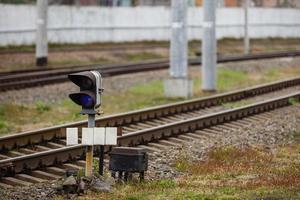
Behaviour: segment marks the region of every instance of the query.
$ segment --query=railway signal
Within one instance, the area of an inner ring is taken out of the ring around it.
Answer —
[[[80,92],[69,94],[70,99],[73,101],[77,104],[82,106],[82,110],[81,113],[84,114],[90,114],[94,113],[94,115],[96,110],[101,104],[101,93],[103,92],[102,85],[102,80],[101,75],[99,72],[95,71],[83,71],[85,72],[81,72],[68,75],[68,78],[74,83],[78,86],[80,87]]]
[[[82,107],[81,114],[88,114],[88,126],[89,130],[94,130],[95,124],[95,115],[99,113],[95,110],[100,107],[101,103],[101,93],[103,92],[102,83],[102,78],[100,73],[96,71],[85,71],[68,75],[69,79],[78,86],[80,87],[80,92],[74,93],[69,94],[70,99]],[[85,175],[91,178],[92,174],[93,154],[93,144],[87,144],[86,155],[86,162]],[[100,175],[103,175],[104,155],[104,146],[100,144],[99,159],[99,169]],[[72,134],[75,135],[77,134]]]

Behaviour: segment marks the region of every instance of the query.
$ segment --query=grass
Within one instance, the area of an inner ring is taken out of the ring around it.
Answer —
[[[237,70],[221,69],[219,70],[218,71],[218,77],[217,85],[218,91],[224,91],[228,89],[229,88],[233,88],[240,85],[245,85],[249,79],[251,78],[247,72],[239,71]]]
[[[103,105],[102,109],[104,110],[106,114],[131,110],[145,108],[150,106],[154,106],[177,101],[182,100],[182,98],[164,98],[163,85],[162,81],[153,81],[147,84],[132,87],[126,91],[118,94],[117,96],[113,95],[107,96],[103,95]]]
[[[83,61],[78,58],[77,60],[76,58],[71,61],[67,60],[62,60],[64,59],[59,60],[55,60],[49,61],[49,66],[51,66],[53,68],[59,68],[61,66],[74,66],[85,65],[100,64],[104,64],[111,63],[113,62],[108,59],[100,57],[95,57],[97,58],[90,58],[90,60],[88,61]],[[30,65],[33,66],[35,65]]]
[[[240,100],[242,101],[233,102],[223,103],[223,105],[224,107],[229,109],[241,107],[255,102],[255,100]]]
[[[50,105],[48,105],[48,104],[41,101],[38,101],[35,103],[36,109],[40,114],[44,112],[50,111],[51,109]]]
[[[10,133],[14,133],[38,128],[45,127],[57,124],[61,124],[69,121],[73,121],[84,120],[84,117],[78,113],[78,106],[74,105],[72,101],[67,99],[68,100],[64,100],[57,105],[53,105],[40,101],[39,101],[32,105],[1,104],[0,109],[0,131],[1,135]]]
[[[53,48],[56,49],[77,48],[75,49],[82,48],[94,48],[113,47],[117,47],[128,46],[133,45],[131,46],[144,45],[156,45],[169,46],[169,43],[166,41],[143,41],[141,42],[122,42],[118,43],[110,42],[101,42],[82,44],[62,43],[49,43],[49,49]],[[18,50],[33,51],[35,47],[35,45],[10,45],[6,46],[0,46],[0,51],[3,50]],[[7,0],[9,1],[11,0]]]
[[[0,132],[5,133],[6,133],[10,132],[10,128],[7,123],[5,119],[5,107],[1,105],[0,108]]]
[[[143,52],[139,53],[126,53],[122,56],[126,57],[124,58],[130,62],[138,62],[147,60],[156,59],[160,59],[164,58],[164,57],[158,54],[150,52]]]
[[[95,193],[91,192],[84,196],[77,198],[86,200],[97,199],[102,199],[109,200],[113,199],[128,200],[151,200],[170,199],[183,200],[187,199],[196,200],[218,199],[247,200],[263,200],[300,199],[300,168],[299,163],[300,141],[300,132],[295,132],[293,141],[280,146],[272,153],[259,146],[255,147],[239,148],[231,146],[213,149],[207,154],[207,159],[202,161],[193,162],[185,158],[176,160],[173,167],[177,167],[176,162],[184,162],[186,166],[183,175],[175,179],[167,179],[150,181],[142,183],[138,183],[132,182],[124,184],[118,183],[113,193]]]

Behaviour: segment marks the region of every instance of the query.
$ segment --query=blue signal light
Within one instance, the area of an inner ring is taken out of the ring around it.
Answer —
[[[92,97],[88,95],[84,95],[80,96],[80,101],[82,106],[87,108],[91,108],[92,107],[94,103]]]

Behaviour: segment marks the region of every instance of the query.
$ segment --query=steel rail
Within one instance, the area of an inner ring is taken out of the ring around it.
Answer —
[[[15,74],[11,74],[0,76],[0,92],[15,89],[19,89],[41,85],[63,82],[67,80],[67,74],[88,70],[97,70],[105,77],[131,73],[141,72],[153,70],[167,69],[169,66],[169,60],[159,59],[161,60],[155,60],[144,62],[138,63],[134,63],[119,65],[107,65],[103,66],[91,65],[79,66],[67,67],[56,69],[52,69],[41,71],[32,71],[27,73]],[[254,60],[262,59],[266,59],[286,57],[291,57],[300,56],[300,51],[295,51],[293,52],[282,52],[274,53],[258,54],[238,56],[219,56],[218,63],[235,62]],[[197,58],[189,58],[189,66],[197,65],[201,64],[201,60],[198,56]]]
[[[142,144],[146,144],[150,142],[153,142],[170,137],[175,137],[179,135],[197,130],[202,129],[229,122],[234,121],[272,110],[290,105],[290,99],[293,98],[300,100],[300,91],[292,94],[283,96],[241,107],[197,117],[152,128],[146,129],[121,136],[118,137],[118,145],[125,146],[136,146]],[[66,147],[23,156],[4,160],[0,160],[0,171],[2,172],[2,176],[13,173],[27,173],[33,170],[47,167],[66,162],[71,162],[83,156],[84,152],[84,145],[76,145],[71,147]]]
[[[193,99],[170,104],[143,109],[109,116],[100,118],[96,120],[96,126],[112,126],[121,127],[128,124],[149,120],[157,118],[201,109],[219,105],[223,103],[230,102],[252,97],[258,95],[267,93],[286,88],[300,85],[300,77],[296,77],[291,79],[264,84],[221,94],[214,95],[209,97]],[[31,131],[11,135],[0,137],[0,153],[9,151],[9,150],[50,141],[56,141],[65,138],[66,127],[87,127],[87,120],[83,121],[72,123]]]
[[[172,136],[176,136],[183,133],[192,132],[199,129],[202,129],[240,119],[257,114],[268,111],[285,106],[290,105],[290,99],[295,99],[300,100],[300,92],[295,92],[295,93],[281,97],[274,98],[269,100],[231,109],[226,111],[221,111],[219,112],[184,120],[177,122],[171,123],[157,127],[155,127],[131,133],[118,137],[118,145],[123,146],[135,146],[141,144],[146,144],[152,141],[155,141],[163,138]]]

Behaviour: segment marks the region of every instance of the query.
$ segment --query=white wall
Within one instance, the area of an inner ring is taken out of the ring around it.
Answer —
[[[49,21],[48,25],[49,33],[48,37],[50,42],[55,43],[76,43],[99,42],[138,41],[145,40],[169,40],[170,10],[166,7],[122,7],[112,8],[61,6],[51,6],[49,9]],[[300,37],[300,10],[294,9],[273,9],[251,8],[249,12],[250,30],[250,36],[253,38],[276,37]],[[35,6],[19,5],[6,5],[0,4],[0,45],[8,45],[31,44],[35,43],[35,19],[36,15]],[[219,8],[217,15],[217,34],[218,38],[228,37],[239,38],[243,36],[243,10],[238,8]],[[189,39],[201,39],[202,8],[189,8],[189,15],[188,19],[189,25]]]

